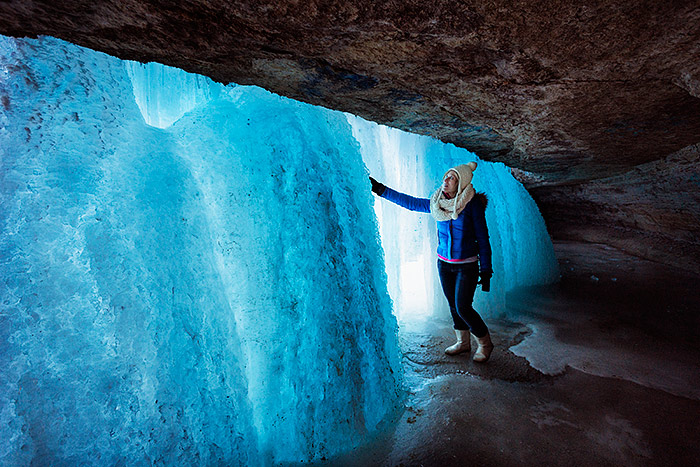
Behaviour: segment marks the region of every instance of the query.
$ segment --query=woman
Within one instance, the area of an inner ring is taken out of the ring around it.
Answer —
[[[472,303],[477,283],[481,283],[484,291],[490,291],[490,279],[492,275],[491,250],[485,217],[486,197],[483,193],[476,194],[471,181],[477,165],[474,161],[450,169],[445,173],[441,187],[428,199],[412,197],[389,188],[370,177],[373,192],[383,198],[412,211],[429,213],[437,220],[438,240],[438,269],[442,287],[449,304],[454,324],[457,342],[445,350],[446,355],[454,355],[471,351],[470,332],[474,334],[478,344],[473,360],[477,362],[486,362],[490,357],[493,347],[487,327],[480,315],[473,309]]]

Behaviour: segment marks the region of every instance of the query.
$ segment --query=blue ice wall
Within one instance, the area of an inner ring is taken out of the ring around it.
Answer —
[[[153,78],[141,68],[55,39],[22,40],[0,38],[0,421],[0,464],[192,465],[197,464],[257,465],[310,460],[335,454],[364,442],[392,416],[400,399],[401,375],[396,334],[366,172],[348,122],[342,114],[296,103],[259,90],[180,81],[180,73],[157,75],[163,89],[144,91]],[[161,106],[176,82],[182,91],[199,86],[201,95]]]
[[[472,181],[476,190],[486,193],[489,199],[486,215],[493,255],[492,262],[494,271],[490,293],[484,293],[478,287],[473,306],[485,317],[501,317],[507,314],[506,293],[516,287],[551,283],[558,280],[559,274],[551,240],[537,206],[524,188],[511,174],[509,168],[502,164],[482,161],[473,153],[425,136],[416,135],[379,125],[348,114],[355,138],[361,145],[362,156],[372,174],[390,187],[417,197],[429,197],[439,186],[445,172],[451,167],[470,161],[479,162]],[[404,321],[424,317],[449,317],[447,303],[442,293],[437,273],[435,252],[437,246],[435,222],[430,215],[407,211],[384,200],[377,200],[375,207],[379,219],[382,242],[385,251],[389,290],[394,302],[396,314]]]

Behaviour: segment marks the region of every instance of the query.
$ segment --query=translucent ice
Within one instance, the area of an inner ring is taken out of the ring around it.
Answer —
[[[469,151],[423,136],[403,132],[348,115],[354,135],[360,144],[363,158],[374,177],[396,190],[418,197],[429,197],[439,186],[444,172],[451,167],[470,161],[479,162],[472,181],[476,190],[486,193],[489,199],[486,215],[493,255],[492,262],[494,271],[490,293],[484,293],[477,289],[474,307],[485,317],[503,316],[506,312],[505,300],[506,292],[520,286],[551,283],[558,279],[558,268],[551,241],[537,206],[524,188],[503,164],[485,162]],[[442,294],[437,273],[435,252],[437,239],[435,222],[430,215],[411,212],[383,200],[375,203],[386,260],[389,291],[394,300],[396,313],[404,320],[435,315],[448,317],[447,303]]]
[[[251,465],[312,460],[347,450],[368,439],[393,414],[400,399],[401,378],[396,333],[364,164],[344,115],[296,103],[259,90],[220,86],[207,81],[183,85],[181,73],[153,70],[147,73],[116,59],[50,38],[23,40],[1,38],[0,43],[0,155],[0,465],[94,464]],[[174,85],[187,96],[172,106],[162,105]],[[154,74],[160,85],[151,87]]]
[[[144,64],[130,61],[125,63],[127,72],[131,80],[135,99],[147,124],[160,128],[167,128],[189,111],[197,107],[205,104],[219,95],[223,87],[204,76],[188,73],[182,70],[153,63]]]

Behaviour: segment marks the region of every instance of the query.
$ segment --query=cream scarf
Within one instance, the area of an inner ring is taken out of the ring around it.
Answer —
[[[451,199],[447,199],[442,191],[441,187],[430,197],[430,211],[432,216],[438,221],[456,220],[467,204],[475,196],[475,190],[470,182],[467,186],[458,191],[457,195]]]

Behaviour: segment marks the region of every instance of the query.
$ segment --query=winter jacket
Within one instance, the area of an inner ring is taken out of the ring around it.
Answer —
[[[437,221],[438,241],[438,247],[437,252],[438,256],[449,261],[465,259],[478,255],[481,272],[492,271],[491,254],[488,231],[485,216],[485,208],[488,200],[484,194],[478,192],[465,207],[456,220]],[[381,197],[409,210],[426,213],[430,213],[430,200],[426,198],[416,198],[396,191],[387,187]]]

